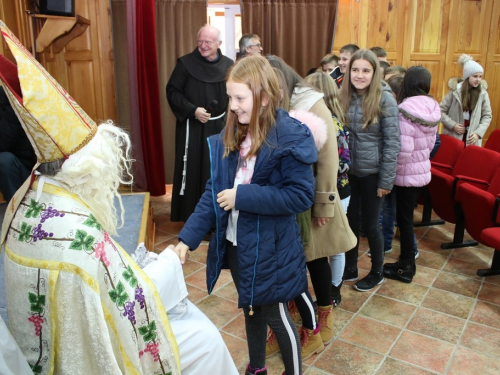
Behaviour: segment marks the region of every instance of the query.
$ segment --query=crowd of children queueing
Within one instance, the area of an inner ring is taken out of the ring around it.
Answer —
[[[439,147],[438,124],[443,123],[443,132],[463,140],[465,145],[480,144],[491,120],[489,100],[482,76],[483,68],[469,56],[462,55],[458,61],[463,67],[463,80],[450,82],[452,90],[440,104],[430,95],[431,73],[423,66],[413,66],[408,69],[389,66],[382,48],[363,49],[351,44],[340,49],[339,57],[327,54],[321,63],[321,69],[312,69],[304,80],[278,56],[250,56],[239,59],[228,73],[226,83],[229,105],[226,126],[222,133],[209,138],[211,157],[211,178],[199,203],[182,230],[176,250],[184,264],[189,250],[195,250],[211,228],[216,228],[207,256],[207,284],[213,287],[223,267],[229,267],[239,295],[238,306],[243,307],[250,360],[245,374],[266,374],[266,358],[281,350],[286,374],[301,374],[302,361],[321,350],[334,338],[332,309],[341,303],[341,288],[344,281],[356,281],[353,288],[362,292],[369,291],[389,278],[410,284],[416,272],[415,260],[418,255],[413,228],[413,212],[420,190],[431,181],[430,159]],[[359,238],[361,228],[368,240],[372,265],[369,273],[360,280],[357,267]],[[384,253],[392,252],[392,240],[395,220],[400,230],[401,253],[397,262],[384,264]],[[317,298],[316,307],[308,292],[307,269]],[[302,320],[302,328],[296,329],[295,306]]]

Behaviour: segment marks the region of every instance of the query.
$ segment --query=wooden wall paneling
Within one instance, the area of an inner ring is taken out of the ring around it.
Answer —
[[[31,51],[31,31],[29,20],[27,16],[26,10],[31,10],[32,8],[30,0],[2,0],[0,3],[0,18],[4,21],[7,26],[27,48]],[[9,49],[1,37],[0,48],[0,52],[8,58],[15,61]]]
[[[388,53],[388,61],[393,65],[401,65],[403,56],[405,25],[406,1],[389,0],[373,1],[361,1],[351,0],[345,1],[339,0],[339,4],[335,34],[333,52],[337,54],[342,46],[351,43],[357,44],[361,48],[369,48],[375,46],[379,46],[385,49]]]
[[[436,94],[439,90],[441,88],[442,82],[438,77],[439,77],[443,65],[442,61],[438,60],[430,61],[432,60],[413,60],[410,65],[420,65],[428,69],[432,76],[430,94],[434,96],[435,99],[439,101],[436,97]]]
[[[15,13],[15,20],[16,26],[15,31],[11,29],[17,37],[23,44],[27,49],[31,51],[33,38],[32,33],[31,19],[27,16],[27,11],[33,11],[33,5],[31,0],[8,0],[4,3],[14,3]],[[10,24],[6,21],[7,26],[10,28]]]
[[[483,143],[488,137],[494,129],[500,129],[500,31],[500,1],[495,1],[491,13],[492,15],[490,24],[489,39],[487,50],[486,64],[484,65],[485,73],[483,77],[488,83],[489,87],[488,92],[492,109],[492,121],[488,130],[485,135]]]
[[[426,67],[432,73],[431,93],[439,102],[442,98],[443,86],[443,80],[446,62],[445,56],[447,47],[446,42],[449,30],[448,29],[450,6],[450,0],[409,0],[408,6],[405,35],[405,40],[403,64],[407,68],[413,65],[421,65]]]
[[[53,54],[49,47],[46,52],[39,55],[40,60],[49,72],[68,92],[94,121],[99,122],[108,119],[117,120],[114,81],[114,69],[111,39],[111,28],[109,2],[103,1],[90,1],[76,0],[75,5],[75,12],[80,15],[90,20],[90,25],[84,33],[67,44],[61,53]],[[43,24],[42,20],[37,26],[38,31]]]
[[[359,45],[361,42],[361,28],[363,28],[363,24],[361,22],[361,9],[362,3],[354,0],[338,0],[338,7],[336,23],[336,28],[334,36],[334,43],[333,52],[338,55],[338,52],[342,46],[353,43]]]
[[[94,55],[94,60],[98,59],[99,63],[99,70],[101,78],[101,84],[100,88],[102,100],[102,107],[97,119],[106,120],[111,119],[116,122],[117,120],[116,93],[115,88],[114,59],[111,28],[111,6],[109,1],[99,1],[95,2],[96,8],[96,21],[99,26],[97,29],[98,32],[91,44],[98,46]]]
[[[463,70],[457,63],[459,56],[464,53],[471,55],[477,61],[484,66],[486,60],[492,11],[494,1],[453,0],[451,7],[449,27],[448,42],[446,57],[446,64],[448,68],[445,74],[445,81],[452,77],[462,76]],[[498,34],[498,28],[495,33]]]
[[[365,1],[363,8],[363,20],[367,15],[367,22],[362,23],[367,26],[361,30],[364,38],[359,46],[362,48],[370,48],[375,46],[379,46],[385,49],[388,55],[388,60],[393,62],[393,65],[401,65],[403,54],[403,46],[405,30],[405,24],[406,2],[394,0],[381,0],[379,1]]]

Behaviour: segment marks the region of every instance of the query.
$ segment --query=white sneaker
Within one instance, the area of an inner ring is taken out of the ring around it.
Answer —
[[[389,254],[393,252],[393,249],[391,248],[387,250],[384,250],[384,255]],[[368,256],[371,257],[371,252],[369,248],[368,251]]]

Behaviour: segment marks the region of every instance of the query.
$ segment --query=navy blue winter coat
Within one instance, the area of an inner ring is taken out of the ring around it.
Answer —
[[[278,109],[276,123],[270,130],[266,139],[258,154],[251,183],[237,186],[235,209],[240,210],[237,225],[237,249],[240,279],[238,304],[239,308],[289,301],[307,289],[306,264],[298,226],[295,216],[311,207],[314,199],[314,179],[311,164],[317,161],[317,151],[312,134],[307,127],[291,117],[284,110]],[[224,158],[223,132],[208,138],[211,161],[211,179],[207,182],[206,189],[195,210],[186,223],[178,238],[193,250],[197,248],[206,233],[215,226],[217,231],[210,241],[207,259],[207,290],[211,292],[218,278],[225,259],[226,243],[226,233],[230,211],[224,211],[216,202],[217,194],[223,190],[233,188],[239,153],[235,152]]]

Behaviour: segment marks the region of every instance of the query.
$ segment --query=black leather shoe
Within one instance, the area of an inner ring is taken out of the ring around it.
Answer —
[[[413,258],[409,260],[399,260],[398,262],[390,264],[384,264],[383,273],[384,277],[391,279],[400,281],[406,283],[411,283],[414,276],[416,272],[415,260]]]

